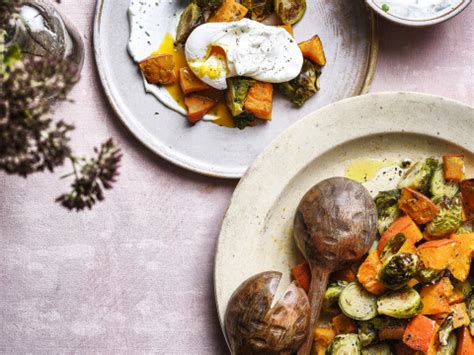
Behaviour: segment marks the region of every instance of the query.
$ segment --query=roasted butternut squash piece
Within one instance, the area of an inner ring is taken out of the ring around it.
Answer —
[[[465,215],[467,220],[474,220],[474,179],[468,179],[470,180],[465,180],[461,182],[460,187],[461,185],[461,192],[464,209]]]
[[[457,242],[457,246],[455,250],[455,254],[448,266],[448,268],[452,274],[457,280],[461,281],[465,281],[468,277],[471,265],[471,258],[474,252],[474,232],[469,234],[453,235],[449,238]]]
[[[291,271],[293,277],[296,281],[300,287],[302,287],[308,294],[310,286],[311,282],[311,273],[308,262],[304,262],[302,263],[297,265],[292,268]]]
[[[456,304],[451,307],[453,312],[454,312],[453,319],[453,325],[454,329],[459,328],[463,326],[468,326],[470,323],[466,305],[465,303],[460,303]]]
[[[316,344],[318,344],[327,347],[330,345],[334,338],[335,338],[336,334],[335,330],[331,328],[326,328],[318,327],[314,329],[314,337]]]
[[[343,314],[339,314],[333,318],[331,322],[335,331],[337,335],[342,334],[353,333],[357,333],[357,327],[355,323],[352,319],[348,317]]]
[[[244,6],[234,0],[225,0],[223,4],[214,12],[208,20],[208,22],[231,22],[238,21],[242,19],[247,15],[248,9]]]
[[[424,237],[419,228],[409,216],[402,216],[395,221],[383,234],[378,244],[377,249],[379,256],[383,249],[388,242],[399,233],[403,234],[407,240],[414,244],[421,240]]]
[[[448,268],[451,263],[457,252],[456,250],[458,243],[456,240],[448,239],[441,239],[439,240],[429,241],[423,244],[418,247],[418,253],[422,261],[426,268],[438,270],[443,270]]]
[[[449,298],[452,294],[454,289],[448,277],[441,278],[441,280],[434,284],[425,286],[421,289],[420,294],[422,301],[423,307],[420,314],[431,315],[442,313],[447,313],[451,312],[451,308],[449,304]]]
[[[153,84],[168,85],[176,83],[175,64],[173,55],[169,54],[159,54],[157,55],[151,56],[139,62],[139,67],[148,83]]]
[[[443,160],[444,176],[446,181],[453,182],[461,182],[464,178],[464,157],[461,155],[444,155]]]
[[[179,69],[179,82],[182,92],[186,95],[195,92],[204,90],[209,89],[209,86],[194,75],[194,74],[188,67],[184,67]]]
[[[412,349],[402,342],[397,342],[397,343],[395,346],[395,351],[396,355],[422,355],[423,353],[419,351]]]
[[[385,287],[384,286],[379,279],[379,274],[382,267],[382,263],[379,256],[377,250],[372,250],[362,264],[360,266],[357,275],[357,277],[362,286],[368,291],[374,294],[379,295],[385,291]]]
[[[474,354],[474,340],[469,331],[468,327],[463,327],[461,332],[459,336],[457,349],[456,351],[456,355],[470,355]]]
[[[465,297],[464,293],[459,289],[455,288],[454,289],[452,295],[450,296],[448,300],[450,305],[456,304],[464,301]]]
[[[439,327],[437,323],[429,318],[422,315],[418,315],[410,321],[406,329],[404,334],[403,341],[406,345],[415,350],[421,351],[427,353],[429,349],[434,347],[437,339],[437,334]]]
[[[421,193],[412,189],[408,188],[403,188],[401,191],[401,196],[399,202],[399,208],[412,218],[417,224],[425,224],[431,221],[436,215],[439,211],[439,208],[427,197]]]
[[[188,109],[188,115],[187,115],[189,123],[195,123],[207,114],[218,102],[210,98],[194,94],[192,94],[185,97],[184,102]]]
[[[310,60],[314,63],[323,66],[326,64],[326,59],[322,43],[319,36],[315,35],[310,39],[306,41],[299,43],[298,45],[304,57]]]
[[[253,114],[257,118],[265,120],[271,120],[272,113],[273,91],[273,87],[271,83],[255,82],[250,89],[245,100],[244,107],[245,110]]]

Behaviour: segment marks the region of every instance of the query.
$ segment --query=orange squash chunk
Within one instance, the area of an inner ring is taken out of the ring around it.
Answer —
[[[461,155],[444,155],[443,160],[444,176],[446,181],[455,182],[461,182],[464,178],[464,157]]]
[[[173,55],[169,54],[160,54],[151,56],[139,62],[140,69],[144,75],[146,80],[151,84],[169,85],[176,83],[175,64]]]
[[[342,334],[353,333],[357,333],[357,327],[354,321],[348,317],[343,314],[340,314],[332,318],[332,324],[335,331],[337,335]]]
[[[457,253],[457,247],[459,243],[455,240],[449,239],[441,239],[439,240],[429,241],[423,244],[418,247],[418,253],[425,267],[437,270],[443,270],[448,268],[452,262]]]
[[[453,319],[453,326],[455,329],[460,327],[469,325],[470,323],[466,305],[465,303],[459,303],[457,304],[456,304],[451,307],[453,312],[454,312]]]
[[[399,202],[399,208],[412,218],[417,224],[425,224],[431,221],[439,213],[439,209],[430,199],[419,192],[409,188],[403,188],[401,192],[401,196]]]
[[[238,21],[242,19],[247,15],[248,9],[244,6],[234,0],[225,0],[223,4],[214,12],[208,20],[208,22],[231,22]]]
[[[218,102],[210,98],[194,94],[192,94],[185,97],[184,102],[188,109],[188,113],[187,115],[189,123],[195,123],[205,116]]]
[[[466,180],[462,181],[460,185],[461,189],[461,193],[464,209],[465,216],[467,220],[474,220],[474,179],[468,179],[470,180]]]
[[[474,339],[471,335],[469,330],[468,327],[463,327],[461,332],[458,338],[458,344],[457,348],[456,355],[470,355],[474,354]]]
[[[209,86],[194,75],[194,74],[188,67],[184,67],[179,69],[179,82],[182,92],[186,95],[195,92],[204,90],[209,89]]]
[[[431,347],[432,349],[436,342],[437,334],[439,327],[437,323],[429,318],[422,315],[416,315],[409,323],[406,329],[403,337],[403,341],[406,345],[415,350],[421,351],[427,353]]]
[[[335,330],[331,328],[326,328],[318,327],[314,329],[314,339],[317,345],[318,344],[327,347],[330,345],[334,338],[335,338],[336,334]]]
[[[372,250],[362,264],[360,266],[357,275],[357,277],[362,286],[368,291],[374,294],[379,295],[385,291],[384,285],[380,282],[379,277],[380,270],[382,269],[382,263],[376,250]]]
[[[299,43],[298,45],[304,57],[319,65],[324,66],[326,63],[326,59],[322,43],[319,36],[315,35],[310,39],[306,41]]]
[[[444,277],[436,283],[432,285],[425,286],[421,289],[420,294],[422,301],[423,307],[420,314],[431,315],[442,313],[447,313],[451,312],[451,308],[449,304],[449,298],[452,294],[454,289],[448,277]]]
[[[450,262],[448,268],[454,277],[460,281],[465,281],[468,277],[471,265],[471,258],[474,251],[474,232],[469,234],[455,235],[451,235],[450,239],[457,242],[457,245],[454,256]]]
[[[377,249],[379,256],[383,249],[388,242],[399,233],[403,234],[407,240],[414,244],[421,240],[424,237],[419,228],[413,220],[408,216],[403,216],[394,221],[393,223],[383,234],[378,244]]]
[[[304,262],[295,266],[291,269],[291,272],[298,285],[302,287],[308,294],[310,286],[311,282],[311,273],[308,262]]]
[[[244,109],[249,112],[250,112],[257,118],[265,120],[271,120],[272,112],[273,91],[273,87],[271,83],[255,82],[250,89],[245,100],[244,105]]]

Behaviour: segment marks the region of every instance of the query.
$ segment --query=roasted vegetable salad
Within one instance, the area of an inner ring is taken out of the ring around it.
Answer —
[[[379,239],[366,257],[343,271],[333,274],[326,290],[320,318],[314,331],[315,339],[312,352],[317,355],[366,354],[390,354],[405,355],[418,354],[449,355],[474,354],[474,272],[470,266],[474,253],[473,211],[474,201],[472,191],[462,186],[471,186],[473,180],[465,179],[464,157],[460,155],[446,155],[442,159],[428,158],[415,162],[401,177],[397,189],[380,192],[375,198],[378,214]],[[308,289],[312,279],[307,267],[304,263],[292,268],[293,278],[303,287]]]

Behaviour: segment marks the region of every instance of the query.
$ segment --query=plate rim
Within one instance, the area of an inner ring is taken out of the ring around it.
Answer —
[[[239,179],[243,177],[248,169],[241,172],[229,172],[200,168],[167,153],[166,149],[155,146],[149,142],[144,133],[134,126],[132,121],[121,111],[117,102],[113,95],[108,79],[106,75],[105,66],[102,61],[102,49],[100,43],[100,32],[102,14],[105,2],[110,0],[97,0],[93,23],[93,51],[95,64],[103,92],[116,115],[134,137],[149,150],[163,159],[175,165],[198,174],[215,178],[232,179]],[[367,93],[374,78],[377,64],[379,45],[379,31],[378,27],[379,20],[377,15],[370,7],[366,6],[370,33],[370,46],[368,56],[368,61],[364,79],[359,90],[353,97],[359,96]]]
[[[343,106],[354,101],[365,101],[370,102],[370,100],[385,97],[394,97],[398,96],[403,97],[407,100],[419,102],[427,102],[437,103],[444,102],[444,104],[452,105],[472,111],[474,117],[474,106],[452,99],[441,96],[418,92],[402,91],[390,91],[386,92],[380,92],[351,97],[325,106],[307,115],[291,126],[279,135],[273,139],[271,143],[261,152],[250,166],[235,188],[226,211],[222,220],[220,231],[216,242],[214,258],[213,279],[214,297],[217,315],[224,338],[228,344],[227,338],[225,332],[224,320],[221,316],[221,308],[225,306],[220,303],[217,292],[218,287],[217,282],[218,265],[220,260],[219,255],[223,245],[223,235],[225,231],[226,223],[232,213],[231,209],[234,205],[241,192],[246,181],[254,172],[259,170],[259,166],[264,156],[274,150],[279,141],[289,134],[299,128],[297,126],[311,120],[313,116],[317,116],[319,112],[333,108],[335,106]],[[382,132],[373,132],[367,133],[367,137],[378,134],[391,133],[418,134],[420,133],[402,129],[401,131],[396,132],[385,130]],[[444,135],[438,135],[435,129],[428,131],[425,134],[434,138],[443,139],[449,142],[453,143],[451,139],[447,139]],[[343,139],[347,142],[354,139],[353,137]],[[358,138],[363,138],[363,135]]]

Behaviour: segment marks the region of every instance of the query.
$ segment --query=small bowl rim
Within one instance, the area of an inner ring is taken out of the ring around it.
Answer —
[[[465,0],[460,4],[452,11],[444,15],[429,19],[413,20],[402,18],[389,13],[383,10],[378,6],[376,5],[374,0],[366,0],[366,4],[374,11],[382,17],[392,22],[403,25],[411,27],[425,27],[434,25],[445,22],[461,13],[465,9],[471,4],[472,0]]]

